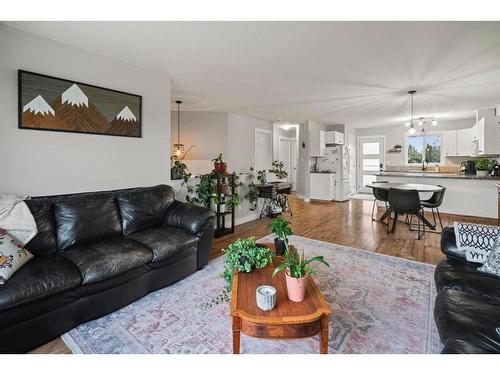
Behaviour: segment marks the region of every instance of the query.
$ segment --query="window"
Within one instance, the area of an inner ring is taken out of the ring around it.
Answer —
[[[406,136],[406,156],[407,164],[421,164],[423,157],[429,164],[440,164],[442,161],[442,134],[426,134],[428,135],[410,136]]]

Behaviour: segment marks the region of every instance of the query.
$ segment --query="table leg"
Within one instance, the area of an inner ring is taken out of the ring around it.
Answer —
[[[381,221],[384,221],[390,213],[390,209],[386,209],[386,210],[382,216],[381,215],[380,219],[377,220]]]
[[[240,354],[240,318],[238,317],[233,317],[232,327],[233,335],[233,354]]]
[[[322,329],[320,333],[320,354],[328,354],[328,350],[329,332],[329,317],[325,315],[322,319]]]

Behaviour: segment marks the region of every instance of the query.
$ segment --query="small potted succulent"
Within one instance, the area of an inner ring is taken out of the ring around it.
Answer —
[[[314,262],[318,262],[330,267],[329,264],[325,261],[323,256],[316,256],[309,259],[305,259],[304,250],[300,256],[298,250],[291,250],[287,243],[285,254],[281,259],[281,263],[276,268],[273,273],[273,277],[281,271],[285,271],[286,282],[288,298],[294,302],[302,302],[305,297],[307,282],[307,278],[312,274],[317,273],[311,268],[310,264]]]
[[[284,255],[288,244],[288,236],[293,234],[291,229],[289,226],[290,222],[282,219],[274,219],[271,223],[268,228],[270,229],[272,233],[276,235],[274,241],[276,253],[278,255]]]
[[[221,153],[215,158],[211,160],[214,162],[214,171],[218,173],[225,173],[227,170],[227,163],[224,162],[222,158],[223,156],[223,154]]]
[[[490,159],[482,157],[475,160],[475,163],[476,173],[478,177],[486,177],[489,172],[491,172],[492,167],[492,163]]]

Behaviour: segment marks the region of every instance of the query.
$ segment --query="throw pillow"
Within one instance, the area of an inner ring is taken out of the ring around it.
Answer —
[[[496,241],[487,258],[484,264],[478,269],[479,271],[495,275],[500,277],[500,235]]]
[[[467,261],[477,263],[484,263],[495,243],[497,238],[500,234],[500,227],[496,226],[485,225],[470,223],[455,222],[454,225],[456,239],[456,243],[458,251],[464,253]]]
[[[28,261],[34,256],[22,247],[23,246],[18,243],[4,230],[0,228],[0,284],[3,284],[18,270]]]

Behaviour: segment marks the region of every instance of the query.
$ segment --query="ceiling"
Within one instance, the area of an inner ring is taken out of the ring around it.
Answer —
[[[474,117],[475,109],[492,108],[500,105],[500,22],[6,22],[11,26],[150,70],[169,73],[172,80],[172,97],[186,101],[183,109],[228,111],[270,120],[302,121],[311,120],[326,124],[348,124],[358,127],[401,125],[407,118],[409,109],[408,89],[416,89],[415,116],[436,117],[439,121]]]

